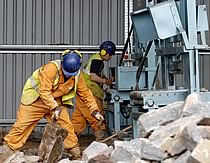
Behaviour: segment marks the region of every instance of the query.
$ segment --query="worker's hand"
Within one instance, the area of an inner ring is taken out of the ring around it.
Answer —
[[[105,84],[110,85],[112,85],[112,80],[109,79],[105,79]]]
[[[104,120],[104,118],[98,111],[95,116],[96,119],[99,120]]]
[[[94,117],[98,120],[102,120],[103,122],[104,118],[99,112],[95,111],[93,111],[91,115]]]
[[[57,121],[58,120],[62,110],[63,109],[59,106],[58,105],[55,109],[55,110],[52,116],[51,117],[51,122]]]

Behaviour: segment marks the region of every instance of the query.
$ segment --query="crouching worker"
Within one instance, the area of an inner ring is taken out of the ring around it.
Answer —
[[[108,62],[112,57],[115,53],[116,49],[116,47],[114,43],[110,41],[104,41],[100,46],[100,52],[93,55],[91,57],[88,61],[83,70],[84,77],[86,82],[87,86],[92,92],[96,101],[101,114],[102,115],[104,115],[104,111],[103,104],[104,95],[103,84],[110,85],[112,84],[112,80],[106,78],[103,74],[104,65],[104,61]],[[80,134],[86,127],[87,122],[88,123],[90,124],[96,138],[96,141],[99,141],[103,139],[105,134],[106,127],[105,120],[101,123],[99,123],[96,119],[91,116],[91,112],[87,109],[87,107],[84,102],[81,98],[81,96],[76,96],[76,108],[73,113],[72,115],[72,119],[71,120],[74,126],[76,134]]]
[[[37,70],[33,72],[32,76],[27,80],[22,92],[21,103],[18,110],[17,115],[17,119],[15,123],[9,133],[4,138],[4,145],[5,149],[16,150],[23,146],[27,139],[31,133],[35,126],[42,117],[46,118],[48,122],[55,120],[57,124],[68,131],[68,134],[64,141],[64,148],[76,159],[80,157],[80,150],[77,137],[74,131],[74,128],[70,120],[67,105],[73,105],[71,99],[77,94],[81,99],[89,110],[92,116],[99,120],[104,118],[98,111],[98,107],[93,96],[91,91],[87,87],[84,80],[83,76],[80,72],[80,58],[77,52],[69,52],[63,54],[61,60],[57,60],[51,61],[43,66]]]

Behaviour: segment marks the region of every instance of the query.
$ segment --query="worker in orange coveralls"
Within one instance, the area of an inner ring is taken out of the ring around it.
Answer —
[[[64,141],[64,148],[72,155],[74,159],[81,157],[80,150],[77,137],[74,131],[74,128],[70,120],[67,106],[73,105],[71,99],[77,94],[81,99],[90,112],[91,115],[98,120],[103,119],[103,117],[98,111],[98,107],[96,103],[92,93],[87,87],[84,79],[82,73],[80,73],[80,59],[78,51],[70,51],[68,50],[63,53],[61,60],[57,60],[51,61],[40,68],[33,72],[32,76],[27,80],[22,92],[21,103],[17,115],[17,119],[15,123],[9,133],[4,138],[4,145],[5,149],[16,150],[23,146],[27,139],[31,133],[35,126],[42,117],[46,118],[48,122],[55,120],[60,126],[68,131],[68,134]]]
[[[107,79],[103,74],[104,65],[104,61],[109,61],[115,53],[116,49],[116,47],[114,43],[110,41],[104,41],[100,46],[100,52],[93,55],[91,57],[88,61],[83,70],[84,77],[86,82],[87,86],[92,92],[96,101],[101,114],[104,115],[104,111],[103,104],[104,95],[103,84],[109,85],[113,84],[111,79]],[[76,96],[76,108],[73,113],[72,115],[72,119],[71,120],[74,126],[76,134],[80,134],[86,127],[87,123],[89,123],[94,132],[95,138],[96,136],[96,141],[101,141],[104,137],[106,128],[105,121],[103,121],[100,125],[96,119],[91,116],[91,112],[87,109],[87,107],[84,102],[81,98],[80,96]]]

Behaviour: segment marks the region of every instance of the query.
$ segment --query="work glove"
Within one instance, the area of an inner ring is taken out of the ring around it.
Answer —
[[[93,111],[91,115],[94,117],[98,120],[102,120],[103,122],[104,118],[99,112],[95,111]]]
[[[59,106],[58,105],[55,109],[55,110],[52,116],[51,117],[51,122],[57,121],[58,120],[62,110],[63,109]]]
[[[104,118],[98,111],[95,116],[96,119],[99,120],[104,120]]]

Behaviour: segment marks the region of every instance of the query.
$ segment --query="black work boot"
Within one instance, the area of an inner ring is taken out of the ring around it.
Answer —
[[[105,131],[103,130],[97,130],[94,132],[94,136],[97,138],[95,140],[99,142],[103,140],[105,135]]]

